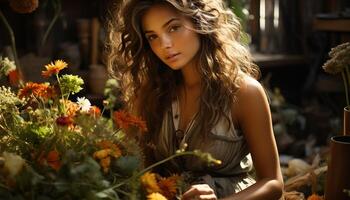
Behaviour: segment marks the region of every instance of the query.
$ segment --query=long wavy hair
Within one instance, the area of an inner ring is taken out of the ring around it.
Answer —
[[[128,108],[134,111],[146,121],[151,138],[158,133],[162,122],[163,115],[169,107],[176,96],[176,89],[182,82],[182,76],[180,70],[173,70],[164,64],[152,51],[142,31],[141,19],[146,10],[155,4],[164,3],[171,5],[181,14],[191,19],[194,26],[194,31],[199,34],[201,46],[197,55],[197,65],[201,80],[201,91],[198,118],[203,130],[209,130],[218,122],[220,115],[228,119],[227,110],[231,108],[235,100],[235,96],[244,74],[248,75],[257,79],[260,73],[256,65],[252,63],[250,55],[246,48],[242,45],[240,39],[242,31],[239,21],[232,11],[226,7],[225,3],[220,0],[125,0],[117,5],[111,14],[112,17],[108,25],[107,60],[108,69],[121,84],[125,102],[129,103]]]

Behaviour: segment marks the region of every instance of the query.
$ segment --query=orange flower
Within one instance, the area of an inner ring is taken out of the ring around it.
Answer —
[[[146,173],[142,175],[140,179],[141,179],[141,183],[146,190],[149,194],[151,193],[160,192],[161,190],[158,185],[155,173],[146,172]]]
[[[72,117],[70,116],[60,116],[62,117],[58,117],[56,120],[56,124],[60,125],[61,126],[72,126],[74,121]]]
[[[308,200],[323,200],[323,197],[317,195],[317,194],[313,194],[306,199]]]
[[[13,70],[11,71],[10,71],[8,76],[10,84],[13,85],[17,85],[20,79],[20,76],[17,70]]]
[[[104,173],[107,173],[109,169],[111,161],[111,159],[109,156],[100,160],[100,164],[102,168]]]
[[[180,178],[180,176],[174,175],[173,176],[166,178],[162,178],[158,183],[158,185],[161,190],[161,194],[165,196],[168,199],[173,199],[175,197],[177,190],[177,182]]]
[[[63,103],[66,109],[66,114],[67,116],[74,117],[75,116],[77,112],[80,108],[78,104],[69,100],[63,100],[65,101],[60,100],[61,103]]]
[[[91,106],[88,113],[93,116],[96,117],[100,116],[101,114],[101,110],[96,106]]]
[[[30,13],[34,11],[38,6],[39,3],[38,0],[10,0],[10,6],[15,12],[23,14]]]
[[[147,131],[147,127],[145,122],[138,118],[129,114],[124,111],[117,111],[115,112],[114,113],[114,119],[117,124],[120,128],[127,129],[131,126],[134,126],[139,128],[142,132],[146,132]]]
[[[121,156],[122,154],[121,150],[120,149],[117,145],[109,141],[105,140],[104,140],[100,142],[96,145],[102,148],[102,150],[97,151],[93,154],[93,158],[96,159],[100,160],[100,164],[105,174],[106,173],[108,172],[111,160],[111,157],[117,158]]]
[[[58,74],[61,70],[67,67],[67,63],[61,60],[56,60],[55,63],[51,63],[47,65],[45,65],[46,71],[42,71],[42,75],[47,78],[48,77],[49,77],[54,74]]]
[[[42,83],[37,83],[29,82],[27,83],[26,83],[25,87],[19,90],[19,97],[21,98],[26,97],[30,97],[32,94],[34,97],[38,97],[43,99],[47,99],[51,98],[56,95],[55,89],[48,84]]]
[[[58,152],[55,150],[49,152],[46,158],[47,164],[52,168],[57,171],[60,169],[61,165],[60,159],[59,152]]]
[[[45,154],[43,152],[39,154],[38,160],[39,164],[44,165],[46,164],[52,168],[57,171],[60,169],[62,164],[61,164],[59,152],[55,150],[53,150],[49,152],[48,153],[45,157]]]
[[[111,149],[104,149],[97,151],[93,154],[93,158],[98,159],[103,159],[109,156],[109,155],[111,151]]]

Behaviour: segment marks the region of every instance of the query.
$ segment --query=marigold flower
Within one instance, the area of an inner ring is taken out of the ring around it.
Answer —
[[[60,100],[61,103],[65,105],[64,106],[66,110],[66,115],[72,117],[74,117],[75,116],[77,112],[80,108],[78,104],[69,100]]]
[[[104,149],[97,151],[93,154],[93,158],[98,159],[103,159],[109,156],[109,155],[111,151],[111,149]]]
[[[49,77],[54,74],[58,74],[61,70],[67,67],[67,63],[61,60],[56,60],[55,63],[51,63],[47,65],[45,65],[46,71],[42,71],[42,75],[45,77]]]
[[[44,152],[40,153],[39,158],[38,156],[38,161],[40,165],[47,165],[51,167],[53,169],[57,171],[61,168],[62,164],[61,165],[60,155],[58,151],[54,150],[50,151],[49,151],[46,156],[45,156]]]
[[[156,174],[148,172],[145,173],[145,174],[141,176],[141,183],[149,194],[151,193],[160,192],[161,190],[158,185],[156,178]]]
[[[69,126],[73,125],[74,120],[73,119],[71,116],[60,116],[62,117],[58,117],[56,120],[56,123],[61,126]]]
[[[127,129],[131,126],[134,126],[139,128],[142,132],[146,132],[147,131],[147,127],[145,122],[138,118],[129,114],[124,111],[117,111],[115,112],[114,113],[114,119],[117,124],[120,128]]]
[[[48,99],[53,97],[56,93],[54,88],[50,87],[50,85],[48,84],[43,83],[39,83],[27,82],[24,88],[20,89],[19,93],[19,97],[21,98],[26,97],[30,97],[32,94],[34,97],[38,97],[44,99]]]
[[[316,194],[313,194],[306,199],[308,200],[323,200],[323,197],[320,196]]]
[[[158,185],[161,190],[161,194],[165,196],[168,199],[173,199],[175,197],[177,190],[177,182],[180,178],[181,177],[177,175],[173,175],[173,176],[166,178],[162,178],[158,183]]]
[[[54,150],[50,151],[47,155],[46,160],[48,165],[52,168],[57,171],[60,169],[61,165],[60,156],[58,151]]]
[[[15,12],[23,14],[30,13],[37,9],[37,8],[39,4],[38,0],[10,0],[10,6]]]
[[[156,192],[157,193],[152,193],[148,195],[147,196],[147,200],[166,200],[168,199],[161,194]]]

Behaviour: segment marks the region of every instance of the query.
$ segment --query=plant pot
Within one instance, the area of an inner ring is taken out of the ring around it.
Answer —
[[[350,190],[350,158],[349,160],[350,152],[350,134],[345,136],[335,136],[331,137],[330,152],[330,157],[328,163],[328,169],[326,183],[325,196],[325,200],[350,200],[350,197],[344,191],[344,189]]]
[[[343,134],[346,135],[350,135],[350,109],[349,107],[345,107],[344,109],[343,124]]]

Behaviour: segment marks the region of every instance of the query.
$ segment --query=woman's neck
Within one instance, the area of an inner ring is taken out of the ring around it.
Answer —
[[[184,67],[181,70],[183,78],[183,86],[188,89],[190,89],[197,88],[201,83],[201,79],[199,73],[197,69],[194,65],[188,65]]]

